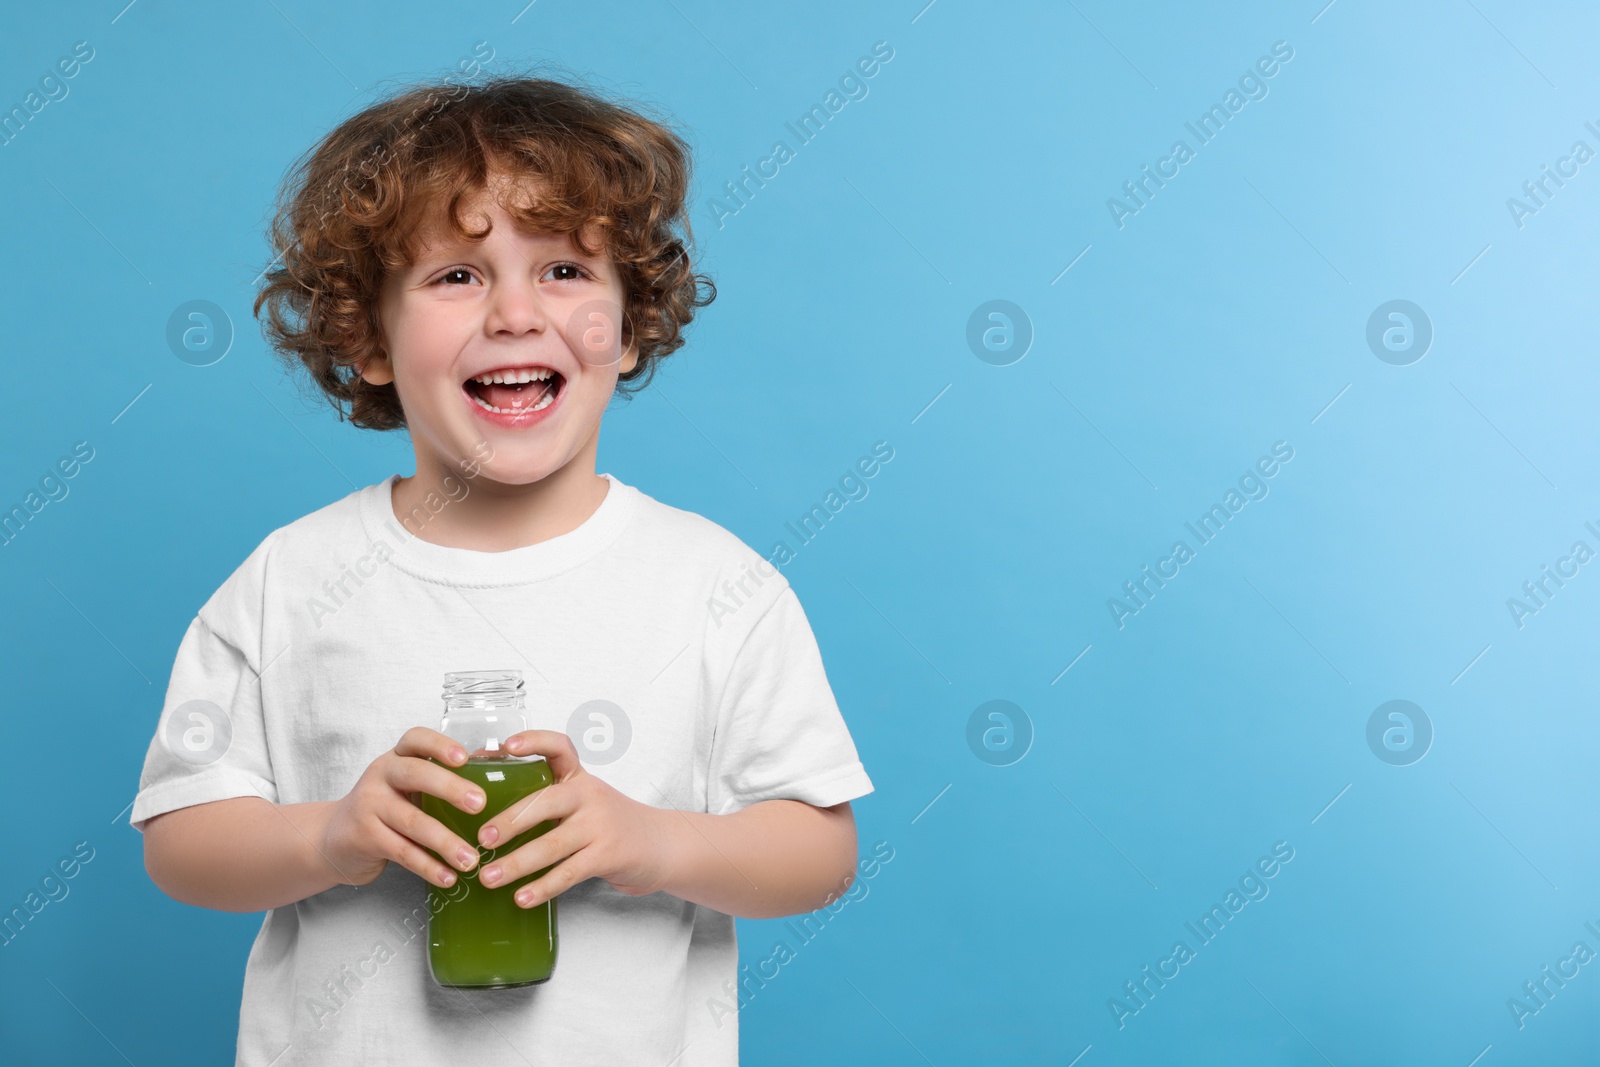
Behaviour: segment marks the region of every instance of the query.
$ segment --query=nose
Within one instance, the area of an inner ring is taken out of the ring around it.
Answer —
[[[541,333],[548,327],[548,315],[535,285],[522,278],[497,280],[490,295],[488,312],[485,322],[485,331],[491,335],[516,337],[530,332]]]

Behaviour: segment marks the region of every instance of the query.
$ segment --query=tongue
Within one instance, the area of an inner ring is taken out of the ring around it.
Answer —
[[[540,401],[548,390],[555,387],[556,381],[553,377],[545,382],[536,381],[518,385],[491,384],[477,386],[478,393],[486,402],[495,407],[508,410],[529,408]]]

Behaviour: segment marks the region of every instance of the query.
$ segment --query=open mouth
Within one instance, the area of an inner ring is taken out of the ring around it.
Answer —
[[[470,398],[482,408],[495,414],[508,415],[526,414],[542,410],[554,402],[566,380],[559,372],[547,367],[528,366],[489,371],[468,379],[463,386]]]

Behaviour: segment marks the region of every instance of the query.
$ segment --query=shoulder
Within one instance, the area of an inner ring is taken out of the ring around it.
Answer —
[[[327,570],[328,561],[370,542],[362,514],[373,495],[385,487],[384,481],[355,491],[267,533],[197,612],[199,616],[212,629],[230,638],[239,632],[259,625],[269,587],[291,579],[299,572]]]
[[[674,567],[694,572],[706,578],[719,577],[751,570],[785,588],[788,583],[774,565],[737,535],[719,523],[699,513],[665,503],[635,488],[631,491],[636,494],[635,512],[636,534],[646,539],[663,554],[670,557]]]
[[[635,520],[636,543],[664,568],[670,568],[670,581],[689,587],[690,594],[703,606],[708,645],[736,650],[770,609],[792,590],[781,569],[727,528],[704,515],[661,502],[637,489]]]

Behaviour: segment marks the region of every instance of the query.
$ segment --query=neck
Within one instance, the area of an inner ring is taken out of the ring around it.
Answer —
[[[565,465],[536,480],[520,484],[493,478],[493,462],[479,466],[472,476],[449,467],[419,449],[417,474],[396,480],[393,489],[393,508],[396,518],[414,537],[443,546],[490,552],[506,551],[546,541],[574,530],[595,513],[608,492],[608,480],[596,474],[593,448],[582,451]]]

